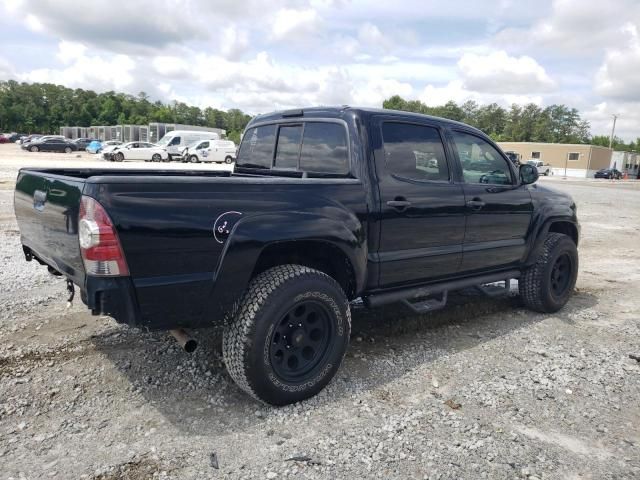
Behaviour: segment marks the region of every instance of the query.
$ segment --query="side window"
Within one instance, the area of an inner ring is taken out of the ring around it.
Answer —
[[[507,162],[493,146],[481,138],[473,135],[457,131],[452,131],[454,142],[462,168],[464,181],[468,183],[476,183],[506,185],[512,185],[512,176]]]
[[[173,137],[169,145],[179,145],[181,141],[181,138],[179,137]]]
[[[279,131],[274,167],[284,169],[298,169],[298,162],[302,132],[302,125],[294,125],[290,126],[281,125]]]
[[[531,152],[531,158],[534,159],[540,159],[541,157],[541,153],[538,151],[533,151],[535,152]]]
[[[271,124],[252,128],[246,131],[240,147],[236,164],[238,167],[271,168],[275,143],[276,125]]]
[[[336,123],[324,122],[306,122],[304,130],[304,135],[301,152],[300,169],[303,171],[323,173],[344,174],[348,172],[348,148],[345,126]]]
[[[382,126],[382,132],[387,169],[393,174],[406,179],[422,181],[449,181],[449,171],[441,138],[438,130],[432,127],[413,124],[394,122],[384,122]]]
[[[209,142],[205,141],[200,144],[198,148],[201,149],[209,148]]]

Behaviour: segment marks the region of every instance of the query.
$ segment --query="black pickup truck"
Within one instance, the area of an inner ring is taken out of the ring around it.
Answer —
[[[444,306],[449,291],[517,279],[523,304],[539,312],[557,312],[569,299],[577,278],[579,229],[575,204],[569,196],[536,184],[537,170],[526,163],[518,169],[488,137],[476,129],[457,122],[404,112],[343,107],[285,111],[256,117],[245,129],[234,172],[101,169],[21,169],[16,184],[15,209],[26,259],[38,261],[80,288],[82,300],[95,315],[109,314],[119,322],[152,330],[172,330],[179,339],[185,339],[184,329],[224,325],[223,351],[228,371],[241,388],[258,399],[278,406],[298,401],[318,393],[336,374],[350,339],[350,303],[355,300],[369,307],[395,302],[418,313]]]

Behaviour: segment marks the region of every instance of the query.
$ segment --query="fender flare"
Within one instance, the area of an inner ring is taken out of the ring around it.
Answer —
[[[532,236],[532,240],[529,247],[525,262],[526,267],[533,264],[538,256],[540,251],[544,245],[544,241],[550,229],[552,224],[560,222],[569,223],[575,227],[577,232],[578,240],[579,242],[580,230],[579,224],[574,217],[562,215],[560,216],[554,216],[546,219]]]
[[[344,218],[335,218],[306,212],[281,212],[252,215],[240,218],[233,226],[225,243],[214,274],[214,297],[217,311],[225,314],[236,307],[248,285],[257,262],[264,249],[276,243],[298,241],[314,241],[327,243],[338,249],[349,259],[354,270],[357,288],[361,288],[364,283],[366,272],[367,246],[362,226],[355,216],[344,211]]]

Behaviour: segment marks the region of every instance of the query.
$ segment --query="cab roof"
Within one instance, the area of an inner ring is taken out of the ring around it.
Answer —
[[[361,107],[344,106],[321,106],[284,110],[258,115],[251,120],[247,127],[255,123],[297,118],[318,118],[322,117],[347,119],[345,117],[368,117],[374,115],[396,116],[406,118],[426,119],[432,122],[469,129],[479,133],[483,133],[478,129],[467,124],[449,119],[411,112],[379,108]]]

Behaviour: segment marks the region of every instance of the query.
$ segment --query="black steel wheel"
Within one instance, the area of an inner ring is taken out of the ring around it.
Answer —
[[[332,334],[332,329],[329,314],[323,305],[314,301],[302,301],[292,306],[276,326],[271,336],[270,357],[274,373],[284,380],[292,381],[310,375],[322,364],[327,352]]]
[[[570,283],[571,275],[573,270],[571,258],[568,254],[563,254],[555,260],[552,268],[550,277],[552,294],[557,297],[562,297],[565,293]]]
[[[561,309],[568,301],[573,292],[577,280],[578,270],[578,256],[577,247],[573,239],[566,235],[554,232],[547,235],[542,245],[535,263],[530,267],[523,271],[519,281],[519,291],[525,305],[535,311],[546,313],[552,313]]]
[[[261,273],[252,280],[234,317],[225,328],[223,342],[223,352],[227,370],[238,386],[256,399],[275,405],[284,405],[301,401],[318,393],[330,382],[340,366],[349,341],[350,329],[350,315],[349,304],[341,287],[334,279],[319,271],[304,266],[288,264],[274,267]]]

